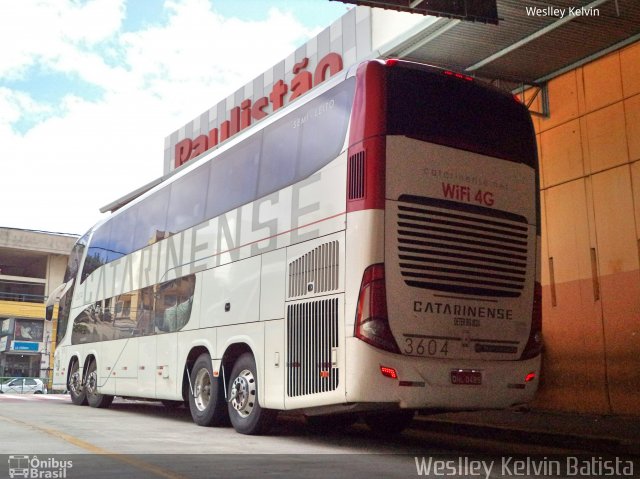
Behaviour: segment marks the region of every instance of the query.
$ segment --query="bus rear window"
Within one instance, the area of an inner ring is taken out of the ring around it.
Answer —
[[[387,125],[387,134],[402,135],[452,147],[537,167],[535,138],[528,110],[507,94],[502,94],[478,83],[450,77],[442,73],[398,67],[388,68]]]

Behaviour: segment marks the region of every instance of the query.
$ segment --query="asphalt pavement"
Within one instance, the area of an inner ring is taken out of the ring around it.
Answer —
[[[541,410],[508,409],[502,410],[453,412],[436,414],[422,414],[417,416],[413,426],[436,432],[482,438],[488,438],[504,442],[518,442],[576,450],[599,454],[614,454],[640,456],[640,417],[603,415],[575,414]]]

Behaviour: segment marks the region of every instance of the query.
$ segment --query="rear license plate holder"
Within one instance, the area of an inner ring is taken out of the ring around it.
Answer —
[[[481,371],[473,370],[452,370],[450,373],[450,379],[452,384],[457,385],[464,385],[475,386],[482,385],[482,375]]]

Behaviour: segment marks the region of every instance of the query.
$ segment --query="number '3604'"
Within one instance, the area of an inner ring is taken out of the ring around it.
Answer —
[[[404,353],[409,355],[428,356],[444,355],[445,357],[448,353],[448,340],[440,340],[420,338],[413,338],[409,337],[405,339]]]

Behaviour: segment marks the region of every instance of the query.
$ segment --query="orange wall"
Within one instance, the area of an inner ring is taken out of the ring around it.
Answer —
[[[534,118],[538,140],[541,171],[543,320],[546,349],[543,365],[543,380],[536,406],[541,408],[584,412],[640,415],[640,41],[552,80],[548,85],[550,118]]]

